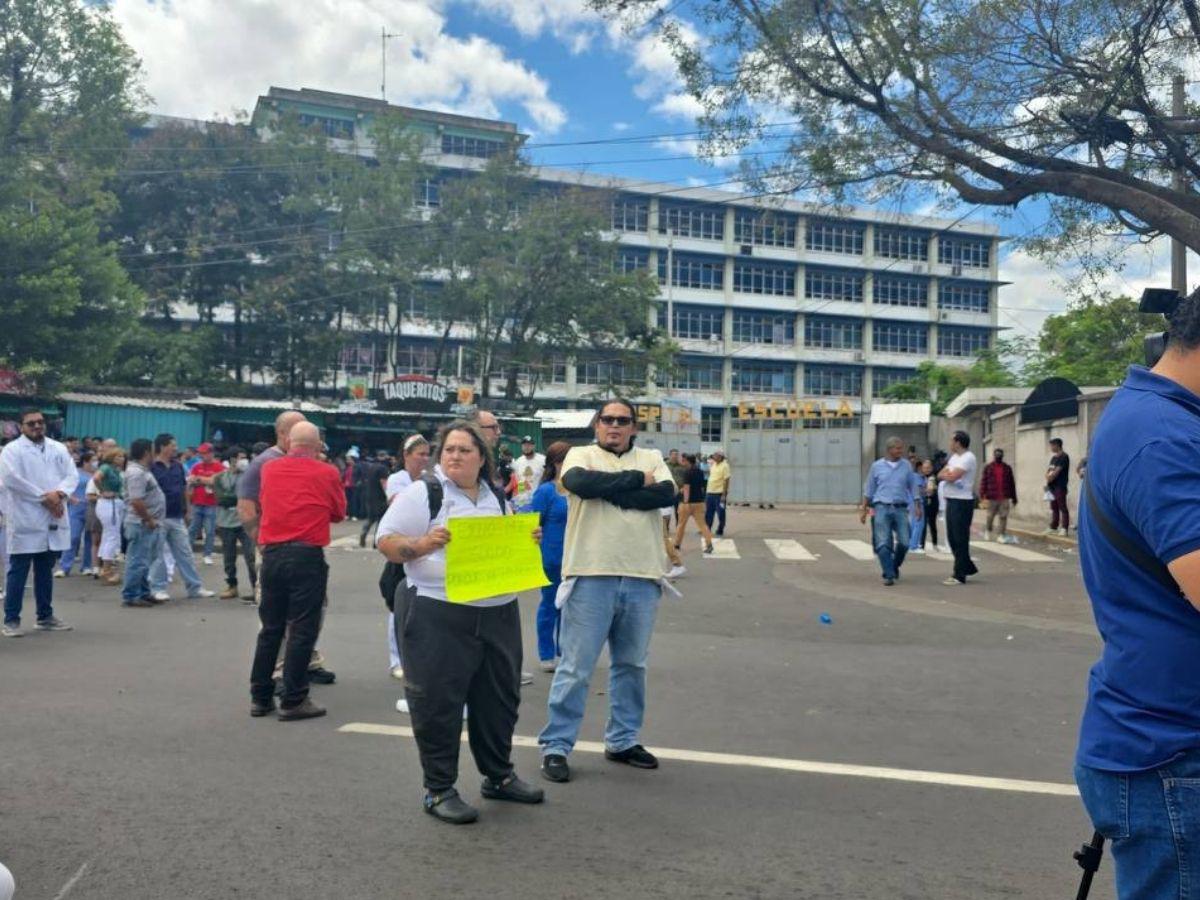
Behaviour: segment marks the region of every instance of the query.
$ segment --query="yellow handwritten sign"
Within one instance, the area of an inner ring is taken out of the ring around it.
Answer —
[[[447,525],[452,537],[446,548],[446,593],[451,602],[464,603],[544,586],[550,583],[543,572],[540,547],[532,540],[531,532],[538,527],[539,515],[533,513],[501,516],[450,518]]]

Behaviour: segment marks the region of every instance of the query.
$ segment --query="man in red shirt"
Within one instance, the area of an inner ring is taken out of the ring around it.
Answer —
[[[205,565],[212,565],[215,537],[217,504],[213,484],[217,475],[224,471],[224,465],[215,459],[212,444],[205,442],[196,448],[201,460],[192,466],[187,477],[187,482],[190,488],[190,510],[192,518],[189,530],[189,538],[193,545],[197,542],[200,531],[204,532],[203,560]]]
[[[993,461],[984,468],[980,488],[980,496],[988,502],[987,523],[983,539],[988,540],[993,530],[994,522],[998,515],[1000,520],[1000,529],[996,536],[997,543],[1014,543],[1013,538],[1007,534],[1007,520],[1012,506],[1016,506],[1017,500],[1014,474],[1012,469],[1004,460],[1004,451],[996,448],[993,455]]]
[[[291,427],[289,455],[267,462],[262,468],[258,541],[262,549],[260,627],[251,674],[251,716],[260,717],[274,711],[274,667],[284,635],[287,630],[279,720],[285,721],[321,717],[327,712],[308,698],[309,662],[319,632],[329,573],[322,549],[330,543],[330,524],[344,520],[347,503],[336,467],[318,460],[322,444],[317,426],[305,421]]]

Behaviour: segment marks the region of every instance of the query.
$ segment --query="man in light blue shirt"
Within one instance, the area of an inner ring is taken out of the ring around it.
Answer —
[[[863,490],[863,501],[860,507],[860,522],[865,523],[869,511],[874,515],[872,528],[874,549],[881,563],[883,580],[886,586],[894,585],[907,552],[910,534],[908,512],[912,508],[915,521],[921,522],[923,505],[915,489],[912,468],[904,459],[904,443],[899,437],[887,439],[885,456],[875,461],[870,468]]]

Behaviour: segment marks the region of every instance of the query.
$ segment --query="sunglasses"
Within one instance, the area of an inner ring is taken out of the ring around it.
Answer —
[[[599,421],[606,426],[617,426],[622,427],[632,425],[633,419],[628,416],[618,416],[604,415],[599,417]]]

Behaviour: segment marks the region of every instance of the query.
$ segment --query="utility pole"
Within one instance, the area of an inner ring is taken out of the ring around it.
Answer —
[[[1186,248],[1182,241],[1177,238],[1171,238],[1171,287],[1182,296],[1187,296],[1187,275]],[[1181,121],[1185,114],[1184,102],[1185,98],[1185,81],[1183,75],[1176,75],[1173,80],[1172,89],[1172,116],[1174,121]],[[1172,188],[1182,193],[1187,188],[1182,166],[1176,165],[1172,178]]]
[[[400,37],[400,33],[390,33],[386,31],[386,26],[381,26],[381,98],[385,103],[387,102],[386,91],[386,41],[389,39]]]

